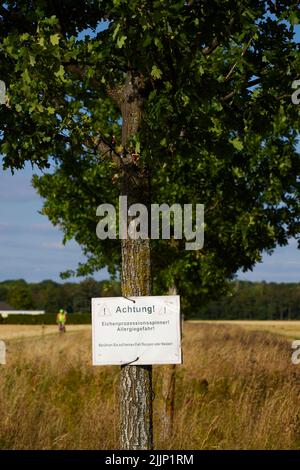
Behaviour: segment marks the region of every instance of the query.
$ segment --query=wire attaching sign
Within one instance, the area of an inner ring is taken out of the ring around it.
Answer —
[[[127,364],[138,365],[161,364],[178,364],[182,363],[181,346],[180,307],[180,297],[176,295],[170,296],[155,296],[133,297],[128,298],[118,297],[92,298],[93,365],[122,365]]]

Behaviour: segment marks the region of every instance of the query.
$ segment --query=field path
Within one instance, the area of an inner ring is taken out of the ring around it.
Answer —
[[[56,325],[0,325],[0,340],[8,340],[22,338],[29,338],[52,334],[58,334],[58,329]],[[67,332],[71,332],[86,331],[91,329],[91,325],[66,325]]]
[[[186,323],[211,323],[216,325],[220,324],[236,325],[251,330],[267,331],[273,333],[285,336],[289,339],[300,339],[300,321],[279,321],[249,320],[187,320]],[[40,337],[44,335],[54,334],[58,333],[56,325],[0,325],[0,340],[8,340],[26,338]],[[91,325],[67,325],[67,332],[72,332],[87,331],[91,330]]]

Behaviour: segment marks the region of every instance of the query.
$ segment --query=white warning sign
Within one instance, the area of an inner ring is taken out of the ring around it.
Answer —
[[[129,364],[136,365],[159,364],[178,364],[182,363],[181,348],[180,305],[180,296],[149,296],[124,298],[126,297],[116,297],[92,298],[93,365],[120,365]]]

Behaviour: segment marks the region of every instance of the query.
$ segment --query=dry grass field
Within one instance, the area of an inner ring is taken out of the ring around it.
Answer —
[[[164,438],[161,419],[163,411],[162,386],[164,377],[168,370],[167,366],[154,366],[154,385],[155,389],[154,410],[155,448],[161,449],[300,449],[300,366],[292,365],[290,341],[283,337],[264,331],[256,331],[234,324],[201,322],[193,323],[185,323],[183,335],[184,351],[184,365],[176,367],[176,384],[174,430],[171,438]],[[0,326],[0,339],[6,338],[8,349],[7,366],[0,366],[0,449],[118,449],[118,367],[91,367],[91,333],[89,327],[71,329],[64,335],[58,335],[50,326],[42,335],[40,327],[28,327],[19,332],[23,338],[16,340],[16,333],[21,327],[8,326],[12,332]]]
[[[255,320],[225,320],[223,321],[208,320],[200,322],[206,323],[230,325],[236,325],[241,326],[247,329],[257,331],[265,331],[285,336],[289,339],[293,340],[296,339],[300,339],[300,321],[295,320],[289,321],[278,321],[280,320],[273,321],[265,320],[267,321]]]

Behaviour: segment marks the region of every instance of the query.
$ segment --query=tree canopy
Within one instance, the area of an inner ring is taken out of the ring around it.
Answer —
[[[34,185],[45,199],[44,213],[63,229],[66,239],[74,237],[83,247],[89,259],[88,264],[79,268],[79,272],[89,272],[107,265],[113,274],[118,270],[121,262],[118,243],[110,240],[100,243],[95,234],[96,208],[102,202],[116,203],[119,193],[123,162],[131,157],[138,176],[145,175],[151,180],[151,202],[203,203],[205,207],[205,246],[200,252],[185,252],[180,241],[152,241],[154,277],[160,289],[175,282],[180,291],[189,295],[199,289],[202,294],[221,290],[224,282],[240,268],[249,269],[260,259],[262,251],[286,244],[289,238],[299,234],[299,155],[297,148],[299,125],[299,108],[291,102],[292,82],[299,76],[299,47],[294,38],[294,27],[299,21],[298,1],[229,0],[223,1],[106,1],[62,2],[37,0],[4,3],[0,11],[0,74],[8,89],[8,108],[0,108],[1,146],[5,167],[22,168],[26,160],[46,169],[51,162],[55,171],[34,181]],[[142,118],[138,130],[123,145],[122,95],[127,76],[139,77],[142,97]],[[93,34],[85,33],[89,27]]]

